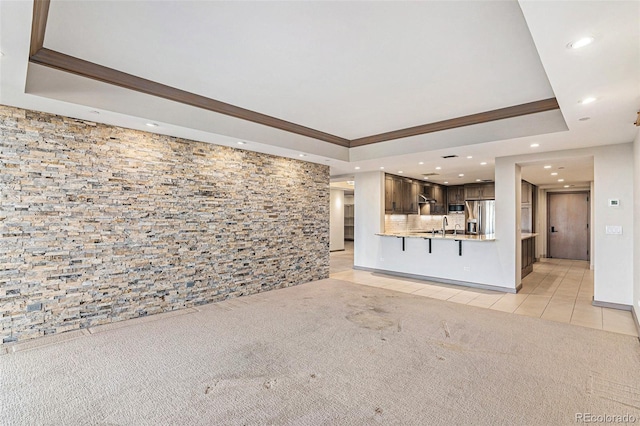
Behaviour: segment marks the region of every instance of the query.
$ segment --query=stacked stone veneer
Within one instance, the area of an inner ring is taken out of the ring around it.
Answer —
[[[0,342],[6,343],[168,311],[325,278],[329,276],[329,170],[327,166],[30,111],[0,106]]]

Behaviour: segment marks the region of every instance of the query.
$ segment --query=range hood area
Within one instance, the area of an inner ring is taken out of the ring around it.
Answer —
[[[419,202],[419,204],[432,203],[432,204],[436,203],[436,200],[428,197],[422,194],[419,194],[418,204]]]

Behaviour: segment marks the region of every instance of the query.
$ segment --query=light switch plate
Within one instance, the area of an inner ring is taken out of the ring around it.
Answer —
[[[615,225],[607,225],[605,231],[606,234],[611,235],[622,235],[623,231],[622,226]]]

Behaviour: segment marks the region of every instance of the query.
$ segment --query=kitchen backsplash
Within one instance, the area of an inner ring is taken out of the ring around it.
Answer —
[[[385,215],[385,232],[403,232],[413,230],[420,230],[429,231],[433,229],[437,230],[442,228],[442,215]],[[445,229],[454,229],[457,224],[459,230],[465,230],[465,215],[461,214],[455,214],[453,215],[447,215],[448,224]]]

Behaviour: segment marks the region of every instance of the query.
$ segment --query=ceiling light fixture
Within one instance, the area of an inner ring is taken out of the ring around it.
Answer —
[[[299,157],[306,157],[306,154],[299,154]]]
[[[441,170],[441,167],[439,166],[434,169],[438,170]]]
[[[361,167],[357,166],[356,165],[355,170],[360,170],[360,168]]]
[[[444,184],[448,184],[450,182],[446,181],[445,180]]]
[[[588,97],[583,99],[578,103],[585,105],[583,104],[588,104],[593,102],[597,100],[596,99],[595,97]]]
[[[469,159],[472,159],[474,157],[470,155],[465,158]]]
[[[464,174],[460,173],[462,174],[457,175],[460,177],[464,177]]]
[[[476,182],[480,182],[482,180],[480,179],[476,179]]]
[[[238,141],[237,144],[241,145],[245,145],[247,143],[243,141]]]
[[[534,143],[529,146],[533,148],[539,147],[539,144],[538,143]]]
[[[558,179],[558,182],[564,182],[564,179]]]
[[[421,161],[417,164],[422,165],[425,163]]]
[[[553,166],[549,165],[546,165],[545,164],[544,169],[549,169]]]
[[[152,127],[158,127],[158,124],[149,122],[150,123],[146,123],[147,126]]]
[[[353,186],[355,182],[353,181],[347,181],[348,186],[349,185],[352,185]]]
[[[567,48],[572,49],[579,49],[586,46],[591,44],[595,40],[594,37],[588,36],[579,39],[575,41],[571,42],[567,45]]]
[[[384,170],[384,167],[382,166],[379,168],[382,170]]]
[[[552,176],[556,176],[559,174],[556,172],[552,172],[551,174]]]
[[[568,188],[571,186],[569,185],[564,185],[564,188]]]
[[[428,176],[424,176],[423,179],[427,180],[430,178]]]
[[[402,174],[404,172],[402,171],[398,171],[399,174]]]
[[[487,162],[481,162],[480,165],[484,165],[483,166],[487,164]]]

